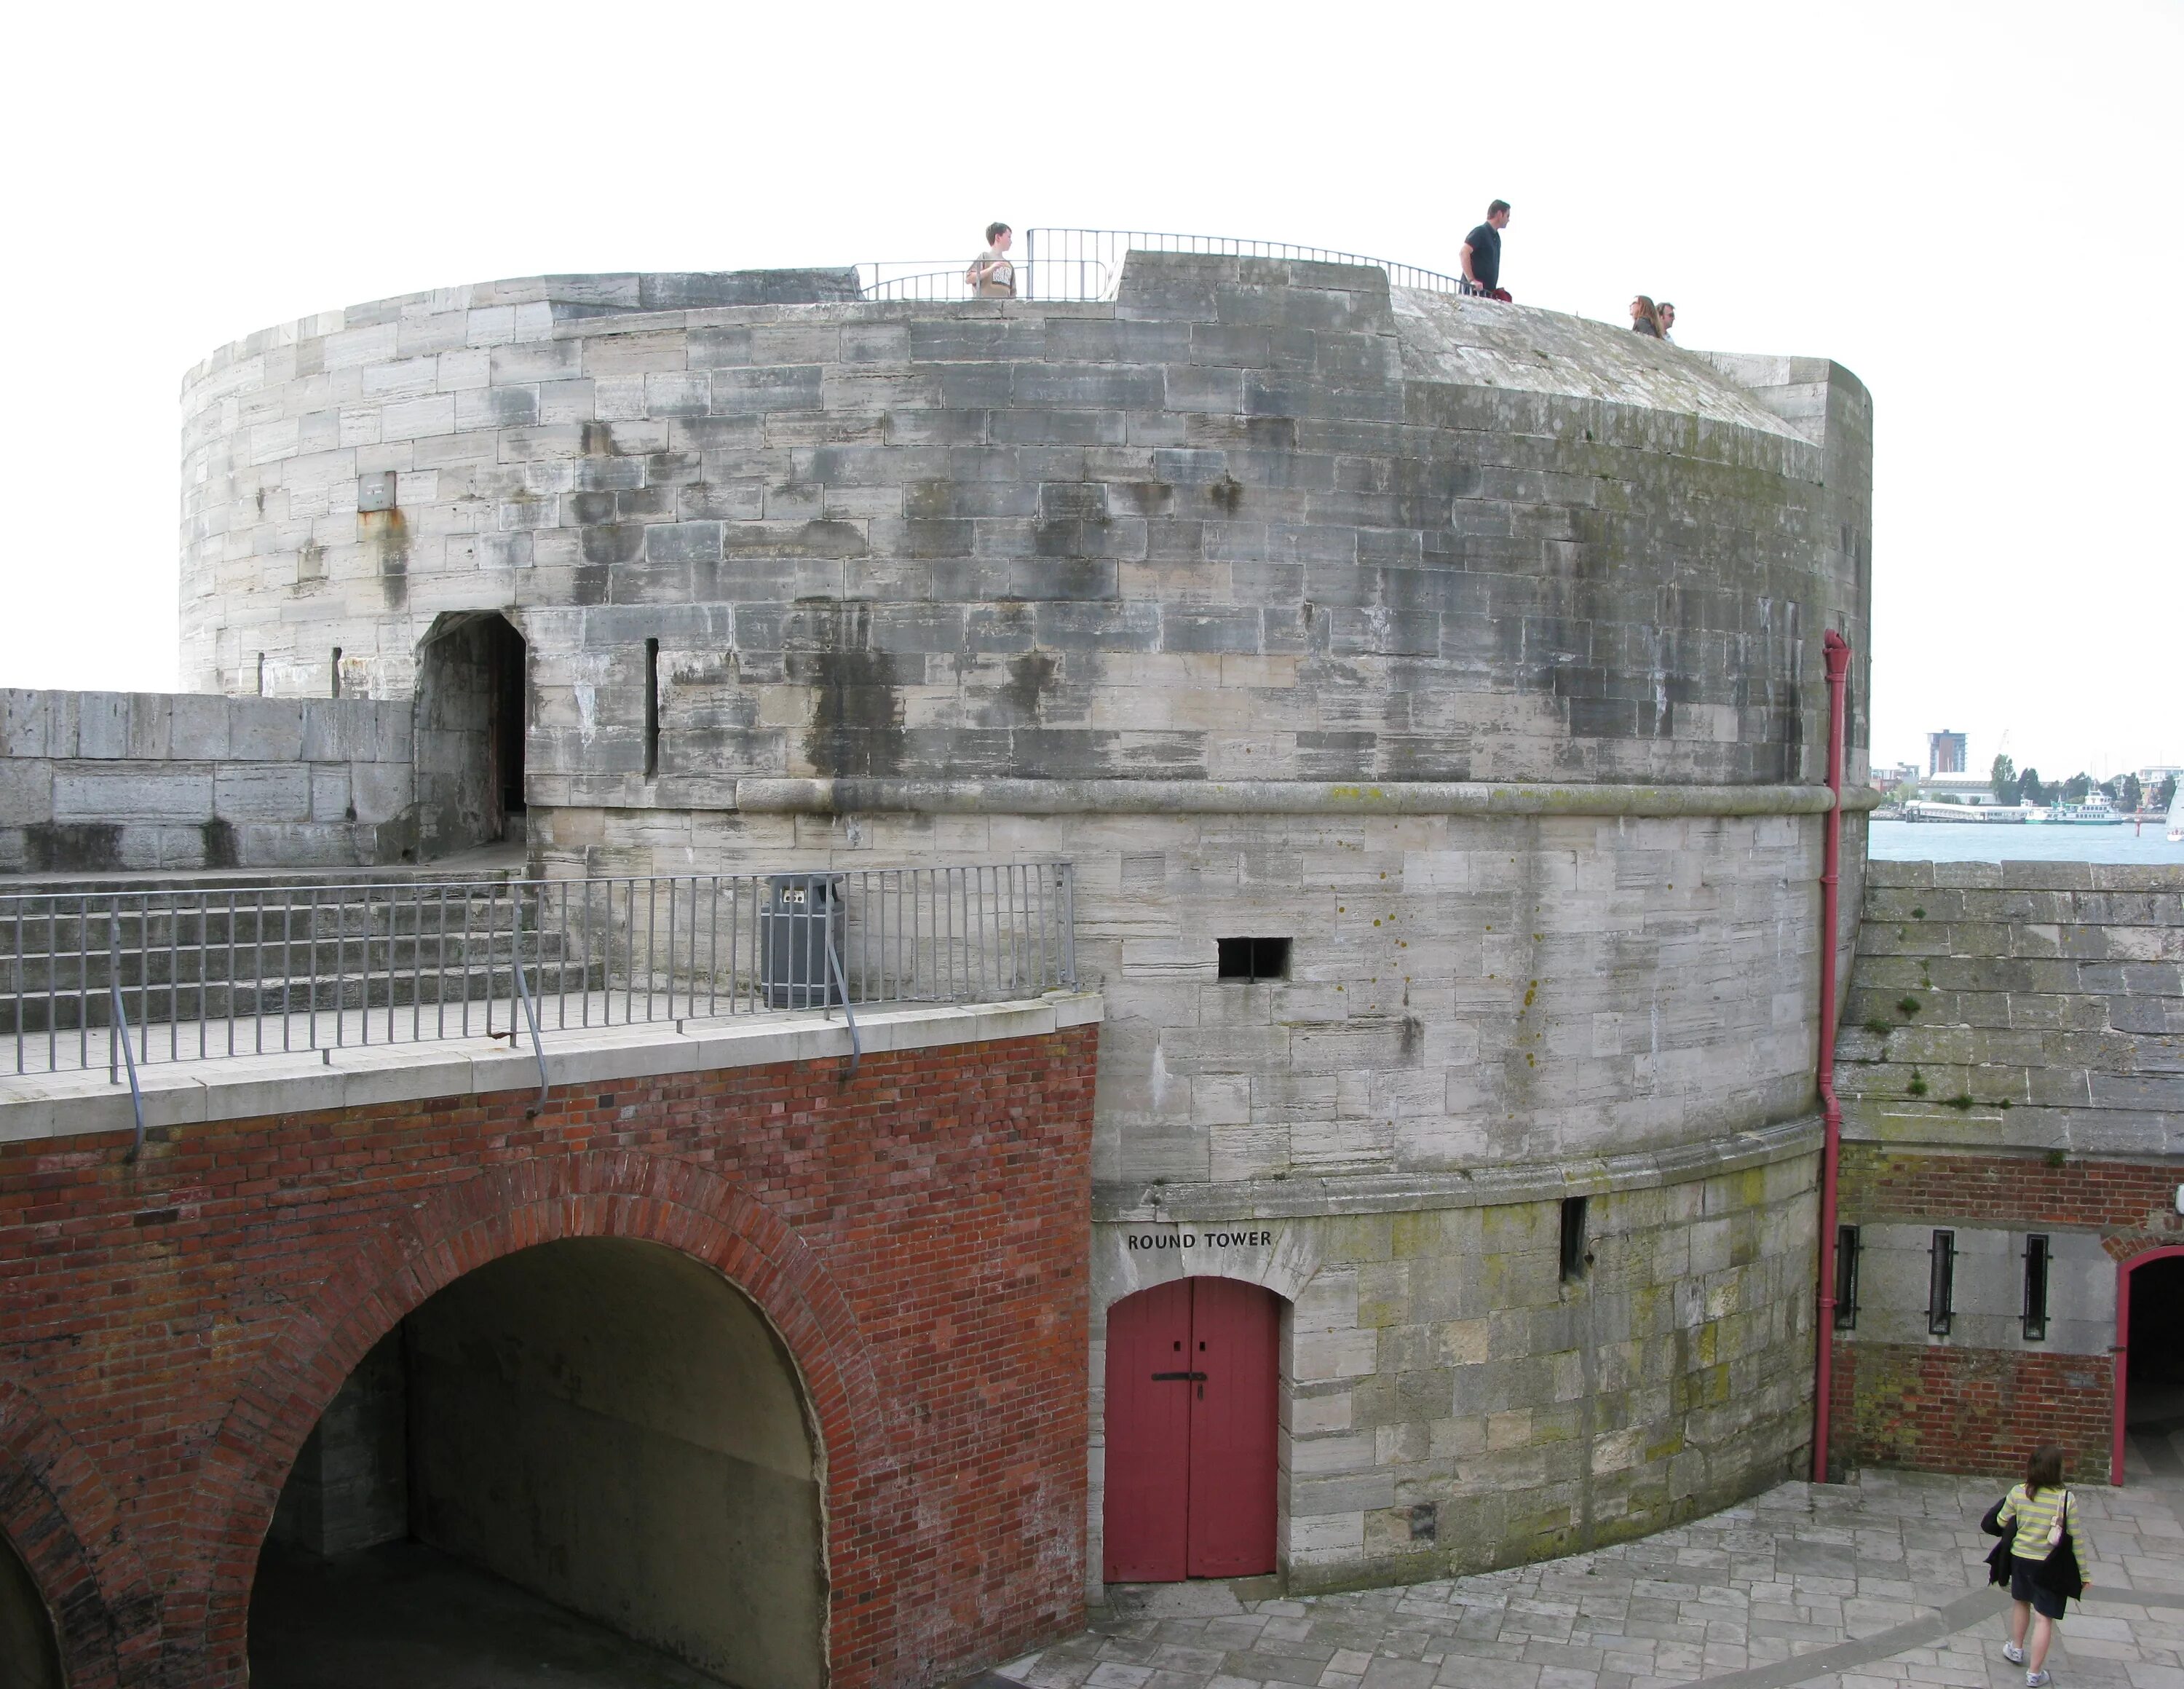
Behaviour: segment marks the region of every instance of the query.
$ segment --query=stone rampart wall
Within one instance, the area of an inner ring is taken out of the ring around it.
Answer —
[[[408,701],[8,689],[0,692],[0,871],[33,873],[243,868],[347,867],[400,861],[413,844],[411,710]]]
[[[336,648],[375,695],[408,696],[442,617],[499,610],[530,643],[533,804],[700,810],[727,807],[730,776],[1815,781],[1825,732],[1815,642],[1832,625],[1863,645],[1869,566],[1869,401],[1852,376],[1825,360],[1707,358],[1558,315],[1395,290],[1379,269],[1134,253],[1112,303],[950,302],[654,309],[502,304],[448,294],[387,302],[226,348],[186,384],[185,671],[194,685],[234,690],[262,658],[276,690],[322,691]],[[647,639],[658,642],[657,769],[644,746]],[[1865,740],[1861,677],[1851,722],[1855,778]]]

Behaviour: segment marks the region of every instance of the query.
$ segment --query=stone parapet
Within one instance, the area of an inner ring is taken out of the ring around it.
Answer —
[[[406,700],[240,697],[10,689],[0,692],[0,872],[37,873],[365,866],[400,861],[410,845],[413,791],[410,707]]]

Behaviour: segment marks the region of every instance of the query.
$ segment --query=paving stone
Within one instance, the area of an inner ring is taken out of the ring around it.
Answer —
[[[2014,1689],[2023,1673],[2001,1659],[2003,1601],[1983,1607],[1986,1539],[1976,1528],[1992,1488],[1983,1480],[1870,1472],[1852,1486],[1780,1486],[1751,1503],[1652,1537],[1553,1562],[1390,1590],[1242,1602],[1232,1618],[1140,1618],[1128,1638],[1093,1630],[1003,1671],[1033,1689],[1237,1689],[1289,1684],[1341,1689],[1655,1689],[1725,1679],[1744,1689],[1777,1689],[1807,1681],[1821,1689]],[[2072,1608],[2049,1658],[2058,1689],[2184,1689],[2184,1605],[2131,1602],[2134,1590],[2174,1599],[2184,1586],[2184,1477],[2153,1477],[2123,1489],[2077,1489],[2093,1575],[2092,1602]],[[1947,1635],[1890,1650],[1889,1636],[1969,1597],[1986,1615]],[[1789,1569],[1818,1564],[1841,1569],[1842,1595],[1805,1602]],[[1256,1623],[1259,1646],[1214,1655],[1207,1632]],[[1797,1658],[1849,1646],[1808,1679],[1795,1675]],[[1674,1583],[1643,1575],[1663,1563],[1693,1569]],[[1913,1560],[1928,1563],[1917,1578],[1902,1575]],[[1202,1661],[1196,1675],[1174,1668],[1186,1659]]]

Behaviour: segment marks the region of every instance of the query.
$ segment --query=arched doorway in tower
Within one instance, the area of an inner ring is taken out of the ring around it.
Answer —
[[[367,1357],[323,1413],[293,1465],[261,1555],[250,1608],[250,1668],[256,1689],[363,1689],[445,1671],[554,1668],[582,1680],[820,1688],[827,1678],[822,1461],[800,1380],[780,1340],[753,1303],[711,1268],[658,1244],[589,1237],[542,1244],[479,1267],[421,1306]]]
[[[2116,1482],[2151,1474],[2184,1478],[2184,1249],[2170,1246],[2124,1263],[2119,1273],[2115,1447],[2111,1474]]]
[[[521,841],[525,834],[525,745],[528,717],[527,646],[504,615],[488,611],[446,614],[436,622],[421,649],[414,710],[415,760],[420,856],[428,861],[499,840]]]
[[[1105,1402],[1106,1448],[1102,1565],[1106,1582],[1149,1582],[1260,1575],[1275,1569],[1278,1469],[1278,1384],[1282,1301],[1259,1285],[1223,1278],[1192,1277],[1149,1288],[1115,1303],[1108,1313]]]
[[[0,1689],[63,1689],[65,1681],[61,1669],[53,1620],[30,1570],[5,1536],[0,1536]]]

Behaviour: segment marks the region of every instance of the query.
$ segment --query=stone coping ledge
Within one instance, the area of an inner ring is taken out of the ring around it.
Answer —
[[[146,1064],[138,1068],[147,1133],[206,1123],[538,1089],[538,1056],[526,1046],[512,1051],[482,1038],[341,1047],[323,1051]],[[543,1036],[549,1084],[562,1086],[849,1056],[852,1043],[844,1021],[813,1012],[550,1031]],[[857,1023],[866,1056],[1042,1035],[1102,1020],[1105,1008],[1098,993],[1056,993],[1036,999],[969,1006],[905,1006],[859,1013]],[[103,1069],[0,1077],[0,1143],[134,1132],[128,1084],[110,1083]]]
[[[1941,1101],[1845,1092],[1841,1098],[1844,1108],[1843,1140],[1889,1149],[2032,1157],[2059,1151],[2074,1160],[2184,1164],[2184,1116],[2153,1108],[2100,1107],[2089,1103],[2061,1106],[2018,1103],[2006,1112],[1985,1104],[1961,1112]],[[1936,1091],[1954,1082],[1946,1064],[1925,1063],[1922,1069],[1936,1078]]]
[[[2110,864],[2070,861],[2011,861],[1998,862],[1871,859],[1867,865],[1867,884],[1873,888],[2146,891],[2184,890],[2184,862]]]
[[[1236,781],[1107,778],[971,780],[767,778],[734,781],[734,808],[753,813],[842,814],[892,811],[1001,814],[1154,813],[1696,817],[1825,814],[1835,805],[1827,787],[1813,785],[1691,786],[1569,783]],[[1841,794],[1845,811],[1869,810],[1881,802],[1881,794],[1855,786]]]
[[[1823,1121],[1815,1114],[1669,1149],[1604,1157],[1575,1157],[1567,1162],[1490,1166],[1451,1172],[1380,1173],[1151,1185],[1139,1182],[1095,1184],[1092,1218],[1100,1223],[1144,1224],[1215,1222],[1476,1207],[1656,1188],[1763,1166],[1819,1151]]]

